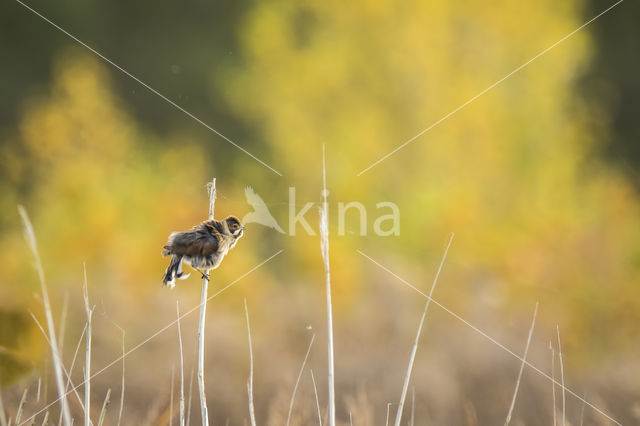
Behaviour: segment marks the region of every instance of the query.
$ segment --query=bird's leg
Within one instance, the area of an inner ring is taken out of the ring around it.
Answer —
[[[208,279],[206,280],[210,281],[210,277],[208,273],[197,268],[195,268],[200,274],[201,272],[201,277],[204,279]]]

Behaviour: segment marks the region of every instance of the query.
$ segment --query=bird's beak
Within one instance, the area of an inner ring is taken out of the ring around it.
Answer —
[[[247,228],[245,226],[241,226],[241,230],[245,230]]]

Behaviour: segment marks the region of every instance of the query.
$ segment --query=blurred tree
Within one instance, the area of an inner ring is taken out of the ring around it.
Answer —
[[[602,150],[626,172],[638,189],[640,186],[640,122],[637,118],[640,107],[640,81],[638,77],[640,62],[640,4],[636,2],[623,2],[616,11],[593,27],[592,32],[595,42],[595,51],[583,84],[583,88],[599,112],[609,118],[611,133],[602,143]],[[587,2],[585,15],[592,15],[605,8],[611,3],[600,0],[591,0]]]

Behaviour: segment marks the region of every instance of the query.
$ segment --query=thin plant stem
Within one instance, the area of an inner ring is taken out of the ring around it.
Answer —
[[[64,355],[63,345],[64,347],[64,342],[66,331],[66,326],[68,310],[68,306],[69,294],[67,290],[64,295],[63,302],[60,319],[60,331],[58,345],[60,353]]]
[[[580,417],[580,421],[579,426],[583,426],[584,418],[584,413],[585,405],[583,402],[581,405]],[[586,390],[583,394],[583,399],[587,398],[586,397]]]
[[[84,335],[86,331],[87,326],[85,323],[85,325],[77,343],[76,347],[69,370],[68,378],[65,387],[65,394],[71,384],[71,375],[73,371],[77,357]]]
[[[536,319],[537,312],[539,304],[537,301],[536,303],[532,321],[527,340],[524,353],[517,380],[514,392],[508,414],[505,422],[505,426],[508,426],[511,420],[512,415],[516,400],[525,364],[534,328]]]
[[[556,426],[557,424],[556,398],[555,387],[556,387],[555,374],[555,351],[552,345],[551,341],[549,341],[549,347],[551,354],[551,367],[552,387],[553,409],[553,425]]]
[[[37,319],[33,313],[30,310],[29,312],[32,318],[42,333],[45,339],[51,348],[51,342],[46,333],[46,332],[41,324]],[[79,404],[84,412],[84,405],[81,398],[78,393],[76,387],[74,387],[74,394],[75,394]],[[73,387],[73,381],[72,383],[70,373],[66,369],[62,364],[62,370],[67,378],[68,383],[70,383]],[[63,418],[61,415],[60,420],[60,425],[63,419]]]
[[[91,426],[90,413],[90,390],[91,383],[90,379],[91,375],[91,357],[92,335],[92,317],[94,308],[89,308],[88,287],[87,272],[85,263],[83,263],[84,280],[83,291],[84,304],[87,317],[87,323],[85,351],[85,396],[84,425],[87,426]]]
[[[180,393],[179,412],[179,416],[180,426],[185,426],[185,411],[184,388],[184,367],[183,348],[181,331],[180,320],[179,302],[176,299],[176,308],[178,323],[177,321],[178,339],[179,343],[180,363]]]
[[[98,426],[102,426],[106,413],[107,407],[109,406],[110,402],[111,389],[109,388],[105,397],[98,421]]]
[[[45,415],[43,419],[42,426],[46,426],[48,421],[49,416],[49,412],[48,410],[45,414]]]
[[[323,145],[322,157],[323,173],[323,187],[322,196],[323,200],[320,212],[321,249],[325,272],[326,307],[327,311],[327,336],[328,364],[329,426],[335,426],[336,419],[335,400],[335,384],[334,361],[333,321],[332,310],[331,283],[329,249],[328,210],[328,193],[326,181],[326,173],[325,146]]]
[[[38,402],[40,401],[41,391],[42,380],[41,377],[38,377],[37,391],[36,396],[36,402]]]
[[[565,396],[565,384],[564,377],[563,360],[563,356],[561,346],[560,335],[559,331],[559,327],[557,324],[558,353],[558,357],[559,357],[561,377],[562,393],[562,426],[566,426],[566,420],[565,409],[566,405]]]
[[[455,234],[452,233],[446,247],[431,287],[419,325],[410,357],[398,406],[395,422],[395,426],[400,426],[406,396],[411,376],[419,341],[426,316],[438,279],[442,269]]]
[[[252,426],[256,426],[255,411],[254,407],[253,390],[253,382],[254,366],[253,353],[251,331],[248,309],[246,298],[244,300],[244,307],[247,326],[248,336],[249,351],[250,367],[249,376],[247,384],[248,397],[249,403],[249,407],[250,421]]]
[[[0,382],[0,426],[7,426],[6,414],[4,409],[4,405],[2,395],[2,385]]]
[[[120,404],[118,416],[118,420],[117,425],[120,426],[122,418],[123,412],[125,392],[125,334],[125,330],[118,326],[122,333],[122,354],[123,352],[122,361],[122,372],[121,385]]]
[[[201,297],[200,312],[198,335],[198,385],[200,398],[202,425],[209,426],[208,412],[205,389],[204,376],[204,370],[205,322],[207,303],[207,297],[209,280],[207,275],[203,276]],[[216,195],[216,178],[213,178],[209,187],[209,220],[214,219],[214,211]]]
[[[175,365],[172,365],[171,373],[170,392],[170,396],[169,417],[169,426],[172,426],[173,422],[173,417],[174,395],[174,383],[175,369]]]
[[[23,206],[18,206],[18,210],[24,224],[25,230],[25,238],[33,254],[35,261],[35,266],[39,277],[49,337],[51,342],[52,354],[55,375],[58,394],[61,405],[62,416],[65,426],[70,426],[71,422],[70,410],[64,389],[64,385],[62,373],[62,361],[58,350],[54,323],[43,269],[37,246],[35,234],[27,213]]]
[[[322,422],[321,413],[318,395],[317,388],[314,376],[313,371],[314,370],[310,369],[310,373],[312,381],[315,399],[317,411],[318,416],[319,426],[322,426]]]
[[[294,404],[296,392],[302,375],[308,358],[315,338],[315,334],[313,334],[310,341],[307,351],[305,356],[295,383],[294,387],[290,401],[288,414],[287,419],[286,426],[289,426]]]
[[[192,365],[190,376],[189,389],[189,393],[187,403],[186,424],[186,425],[190,425],[190,419],[192,400],[193,386],[194,370]]]
[[[25,388],[22,395],[21,399],[19,403],[15,419],[15,423],[18,424],[20,423],[22,416],[23,409],[26,402],[28,392],[28,388]]]
[[[410,425],[413,426],[414,426],[415,418],[415,386],[412,386],[412,397],[411,416]]]

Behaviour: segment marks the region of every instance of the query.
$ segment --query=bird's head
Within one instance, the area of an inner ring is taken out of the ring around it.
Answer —
[[[234,216],[230,216],[225,219],[225,222],[230,233],[237,239],[241,238],[245,228],[237,217]]]

